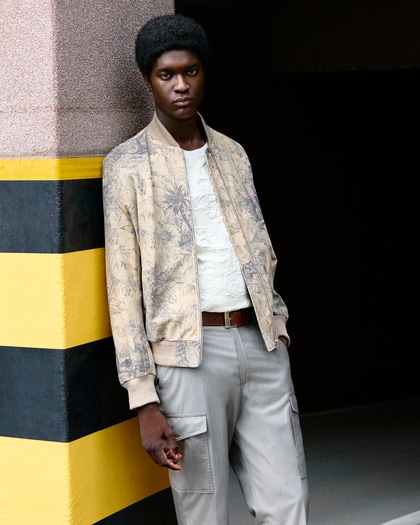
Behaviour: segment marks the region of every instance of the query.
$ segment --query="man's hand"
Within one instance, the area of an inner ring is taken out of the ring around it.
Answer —
[[[182,457],[178,450],[174,432],[164,416],[160,411],[156,403],[150,403],[137,409],[137,413],[139,418],[142,443],[144,448],[158,465],[174,470],[182,470],[181,466],[177,464]]]
[[[287,347],[288,345],[288,341],[286,337],[282,335],[281,335],[277,338]]]

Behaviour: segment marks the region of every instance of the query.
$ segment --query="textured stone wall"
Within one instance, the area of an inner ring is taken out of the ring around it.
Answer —
[[[104,154],[114,145],[130,135],[146,122],[152,111],[151,100],[144,87],[134,59],[134,40],[136,32],[145,21],[152,16],[175,11],[173,0],[115,2],[111,0],[97,0],[89,2],[78,0],[2,0],[0,10],[1,27],[0,38],[0,117],[0,158],[61,157],[91,156]]]

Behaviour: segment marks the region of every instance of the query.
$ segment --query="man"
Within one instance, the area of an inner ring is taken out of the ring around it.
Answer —
[[[128,391],[130,407],[138,413],[143,446],[157,464],[168,468],[179,525],[228,525],[229,464],[236,474],[249,509],[258,524],[307,525],[307,488],[305,462],[298,410],[288,360],[287,306],[273,287],[276,259],[260,208],[247,155],[237,142],[210,128],[197,110],[202,100],[209,49],[203,27],[184,15],[164,15],[149,20],[139,31],[136,41],[136,61],[155,102],[155,114],[149,125],[132,138],[114,148],[105,158],[103,176],[107,280],[110,314],[120,381]]]

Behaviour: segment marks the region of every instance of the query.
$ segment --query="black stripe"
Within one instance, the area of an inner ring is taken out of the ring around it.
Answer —
[[[142,500],[102,520],[92,525],[177,525],[171,489],[166,489],[160,492]]]
[[[0,252],[29,253],[62,253],[92,249],[104,246],[102,191],[102,179],[84,179],[82,180],[48,181],[0,181],[0,221],[2,232],[0,239]]]
[[[135,416],[134,412],[129,410],[127,393],[120,384],[117,377],[113,341],[112,337],[66,350],[58,350],[10,347],[0,346],[0,436],[63,442],[71,441],[121,422]]]

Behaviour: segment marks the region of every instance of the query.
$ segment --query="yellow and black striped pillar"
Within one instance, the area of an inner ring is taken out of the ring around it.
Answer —
[[[176,523],[166,470],[157,467],[141,447],[137,417],[129,411],[126,393],[118,382],[106,300],[101,176],[102,156],[150,117],[151,107],[141,85],[130,91],[136,77],[132,45],[136,31],[150,15],[173,11],[173,2],[140,2],[136,13],[132,2],[116,4],[112,1],[72,2],[40,2],[2,0],[1,21],[8,29],[2,36],[1,86],[0,181],[0,525],[167,525]]]

